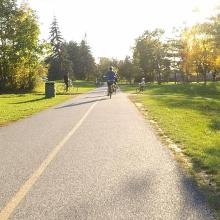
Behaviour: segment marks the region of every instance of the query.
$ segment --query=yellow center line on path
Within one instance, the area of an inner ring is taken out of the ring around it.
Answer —
[[[53,160],[61,149],[62,149],[64,145],[76,131],[79,128],[90,113],[97,103],[96,101],[89,109],[81,119],[72,129],[64,138],[50,153],[47,157],[42,163],[39,167],[32,175],[20,188],[17,192],[10,200],[2,210],[0,213],[0,220],[7,220],[22,200],[30,190],[35,183],[43,173],[48,166]]]

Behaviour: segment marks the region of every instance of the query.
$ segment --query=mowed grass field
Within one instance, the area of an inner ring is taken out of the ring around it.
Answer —
[[[210,83],[206,86],[194,83],[185,85],[181,84],[165,84],[161,85],[153,84],[148,84],[143,94],[131,96],[131,99],[135,102],[142,103],[149,118],[154,119],[162,129],[166,136],[170,137],[182,150],[184,154],[188,157],[192,164],[191,171],[195,174],[203,174],[203,176],[209,179],[202,184],[210,193],[210,190],[214,193],[209,197],[215,207],[220,213],[220,83]],[[138,87],[125,85],[120,87],[125,91],[135,94],[135,89]]]
[[[16,94],[0,94],[0,126],[4,125],[10,122],[23,118],[47,108],[62,102],[78,94],[83,93],[95,88],[95,86],[93,82],[78,81],[73,83],[73,87],[70,88],[69,92],[64,92],[63,87],[63,83],[59,82],[56,83],[57,90],[57,94],[55,98],[46,99],[44,92],[44,84],[39,85],[34,91],[30,93]]]

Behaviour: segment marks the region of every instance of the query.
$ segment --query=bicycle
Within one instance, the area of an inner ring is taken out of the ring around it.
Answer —
[[[112,86],[113,86],[113,93],[115,93],[116,95],[117,90],[117,86],[114,82]]]
[[[56,82],[56,94],[61,95],[67,93],[68,90],[65,83],[63,82]]]
[[[74,88],[73,82],[73,81],[69,79],[68,83],[68,87],[64,82],[60,82],[56,83],[56,93],[59,95],[63,95],[68,93],[69,94],[74,93],[74,89],[75,87],[76,89],[76,94],[78,91],[78,86],[75,86]]]
[[[138,88],[136,88],[136,93],[139,93],[144,92],[145,88],[145,85],[140,85],[140,83]]]

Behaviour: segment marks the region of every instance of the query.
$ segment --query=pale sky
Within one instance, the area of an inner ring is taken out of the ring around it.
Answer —
[[[99,57],[105,57],[122,59],[127,55],[131,55],[131,48],[134,44],[134,40],[146,30],[157,28],[162,28],[169,32],[174,26],[177,27],[183,26],[183,22],[189,25],[199,21],[212,14],[214,15],[214,9],[217,3],[220,3],[220,0],[25,0],[37,13],[41,27],[41,37],[48,40],[49,32],[49,28],[54,15],[57,17],[60,29],[65,40],[69,41],[72,40],[79,42],[83,39],[87,32],[87,40],[93,54],[96,59]]]

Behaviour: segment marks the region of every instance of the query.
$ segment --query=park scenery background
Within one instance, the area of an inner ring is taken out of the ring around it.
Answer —
[[[0,4],[0,125],[2,126],[12,121],[17,120],[61,102],[75,95],[95,88],[95,83],[103,81],[106,72],[111,65],[120,78],[121,88],[125,91],[131,93],[131,100],[142,105],[142,110],[147,113],[147,117],[154,120],[162,130],[164,135],[170,138],[179,148],[182,154],[187,160],[190,170],[198,184],[204,191],[215,209],[220,213],[220,83],[220,15],[218,11],[204,21],[190,26],[174,27],[171,36],[165,35],[165,31],[159,28],[143,30],[131,45],[131,54],[122,59],[103,57],[95,58],[88,42],[86,33],[80,42],[65,40],[60,28],[58,20],[55,15],[51,21],[51,25],[48,31],[49,39],[40,39],[40,26],[37,13],[29,6],[28,1],[19,4],[16,0],[2,0]],[[58,91],[57,96],[51,99],[46,99],[44,93],[44,80],[55,81],[57,85],[62,84],[66,76],[73,82],[73,87],[68,91]],[[135,96],[135,91],[140,81],[144,76],[146,83],[145,91],[141,94]]]

